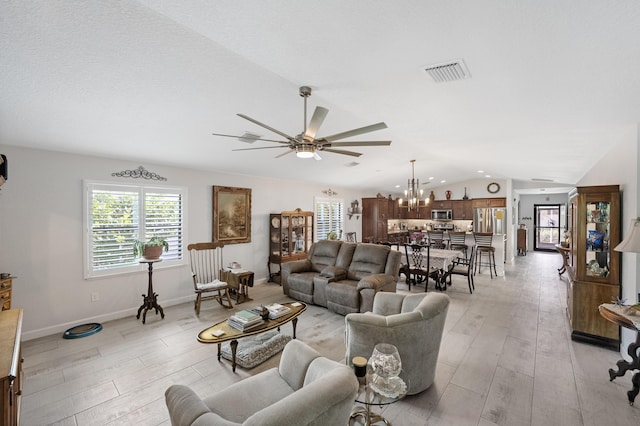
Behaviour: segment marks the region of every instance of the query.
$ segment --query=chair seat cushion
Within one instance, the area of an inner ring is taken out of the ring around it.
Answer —
[[[197,289],[202,291],[207,290],[211,290],[222,289],[228,286],[228,283],[215,279],[214,281],[207,283],[196,283],[196,287]]]
[[[210,410],[223,418],[228,422],[243,423],[246,419],[265,408],[278,402],[295,392],[280,375],[277,368],[272,368],[260,374],[248,377],[203,400]]]

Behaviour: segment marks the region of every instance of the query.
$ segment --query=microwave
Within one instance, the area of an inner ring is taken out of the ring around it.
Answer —
[[[447,220],[452,220],[453,218],[452,210],[450,209],[432,209],[431,212],[431,219],[434,220],[446,221]]]

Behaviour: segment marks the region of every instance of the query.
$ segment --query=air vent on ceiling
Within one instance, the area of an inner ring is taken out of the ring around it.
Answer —
[[[553,179],[539,178],[533,178],[530,180],[540,182],[554,182],[554,180]]]
[[[353,161],[352,162],[346,163],[345,166],[348,167],[354,167],[360,164],[360,163]]]
[[[253,143],[261,137],[261,135],[254,134],[249,132],[245,132],[245,133],[237,139],[241,141],[242,142],[249,143]]]
[[[428,66],[423,69],[433,78],[436,83],[447,82],[470,78],[471,76],[462,58],[447,62]]]

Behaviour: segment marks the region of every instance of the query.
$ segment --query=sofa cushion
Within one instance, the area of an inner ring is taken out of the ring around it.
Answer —
[[[358,244],[353,254],[352,260],[348,270],[347,278],[351,280],[359,280],[371,274],[384,273],[387,260],[390,250],[388,247],[375,244],[366,244]]]
[[[316,272],[320,272],[327,266],[332,266],[336,264],[336,259],[338,256],[342,242],[337,240],[322,240],[315,243],[313,251],[310,255],[309,259],[312,265],[312,269]]]
[[[327,284],[327,307],[332,311],[344,315],[351,312],[358,312],[360,307],[360,292],[356,290],[358,281],[350,280],[341,280],[343,281],[334,282]]]

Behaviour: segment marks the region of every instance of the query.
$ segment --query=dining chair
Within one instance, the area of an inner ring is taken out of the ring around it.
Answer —
[[[476,248],[476,256],[474,270],[474,274],[480,271],[482,266],[488,266],[490,273],[492,279],[494,274],[497,276],[495,260],[495,249],[492,245],[493,233],[487,233],[473,232]],[[482,259],[485,254],[487,255],[487,261],[483,262]]]
[[[406,258],[406,265],[405,272],[407,273],[409,278],[407,282],[410,292],[411,282],[415,285],[424,282],[425,284],[425,292],[427,291],[429,278],[433,278],[437,283],[439,279],[439,270],[434,267],[430,267],[429,255],[430,245],[410,244],[404,245]]]
[[[447,272],[449,282],[447,283],[450,287],[452,284],[452,275],[461,275],[467,277],[468,285],[471,295],[475,289],[474,281],[473,277],[474,273],[473,270],[477,247],[472,245],[470,256],[463,258],[459,258],[453,261],[452,264]]]
[[[466,244],[466,233],[462,231],[456,232],[448,231],[449,243],[449,249],[454,250],[459,250],[464,252],[466,259],[468,256],[468,248]]]
[[[442,231],[427,231],[427,233],[429,244],[432,248],[441,249],[445,249],[446,247],[446,242],[444,238],[444,232]]]
[[[194,306],[197,315],[199,315],[202,301],[215,299],[226,308],[233,308],[229,292],[229,287],[228,283],[220,280],[220,272],[223,267],[222,249],[225,245],[221,243],[204,242],[206,243],[194,243],[187,246],[189,256],[194,288],[196,295]]]

